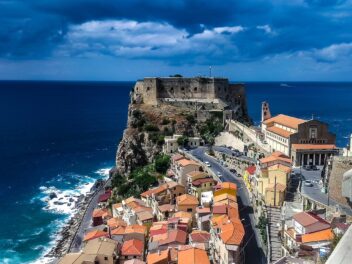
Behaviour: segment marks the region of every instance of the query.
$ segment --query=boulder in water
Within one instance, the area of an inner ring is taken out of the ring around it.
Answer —
[[[49,195],[49,198],[52,199],[57,198],[57,194],[55,192],[51,192]]]

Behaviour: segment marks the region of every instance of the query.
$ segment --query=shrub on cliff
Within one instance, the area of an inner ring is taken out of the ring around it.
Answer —
[[[148,132],[155,132],[159,131],[159,129],[156,125],[152,124],[148,123],[150,124],[145,124],[144,126],[144,130]]]
[[[178,138],[177,141],[178,145],[181,146],[186,147],[188,145],[189,139],[187,136],[182,136]]]
[[[165,174],[168,169],[170,165],[170,156],[164,154],[160,154],[156,156],[154,164],[155,171],[160,173]]]
[[[212,119],[209,119],[205,122],[199,125],[199,129],[201,137],[203,138],[205,142],[212,145],[213,143],[214,145],[215,137],[220,134],[219,133],[223,131],[224,128],[222,122],[219,120],[214,118],[210,118]]]

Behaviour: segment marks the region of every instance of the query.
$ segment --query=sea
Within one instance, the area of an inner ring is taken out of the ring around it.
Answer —
[[[59,232],[65,223],[75,212],[74,203],[78,196],[88,192],[95,180],[108,177],[108,170],[115,165],[115,157],[118,143],[126,126],[129,95],[134,82],[65,82],[43,81],[0,81],[0,88],[0,217],[0,263],[45,263],[50,260],[44,257],[59,237]],[[246,83],[248,111],[255,124],[259,124],[261,104],[264,100],[269,102],[273,115],[281,113],[307,119],[316,118],[328,123],[331,129],[337,136],[337,145],[343,148],[348,142],[349,136],[352,131],[352,83],[328,83],[306,82],[284,83]],[[49,195],[54,192],[58,196],[49,200]]]

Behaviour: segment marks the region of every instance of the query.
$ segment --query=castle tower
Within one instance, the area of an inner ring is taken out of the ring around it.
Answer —
[[[270,108],[269,107],[269,103],[265,101],[263,102],[262,103],[261,119],[261,123],[262,122],[270,118],[271,118]]]

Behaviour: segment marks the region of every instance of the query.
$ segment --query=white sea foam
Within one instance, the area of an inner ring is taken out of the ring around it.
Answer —
[[[109,173],[111,169],[112,168],[104,168],[97,170],[95,173],[105,178],[109,177]]]

